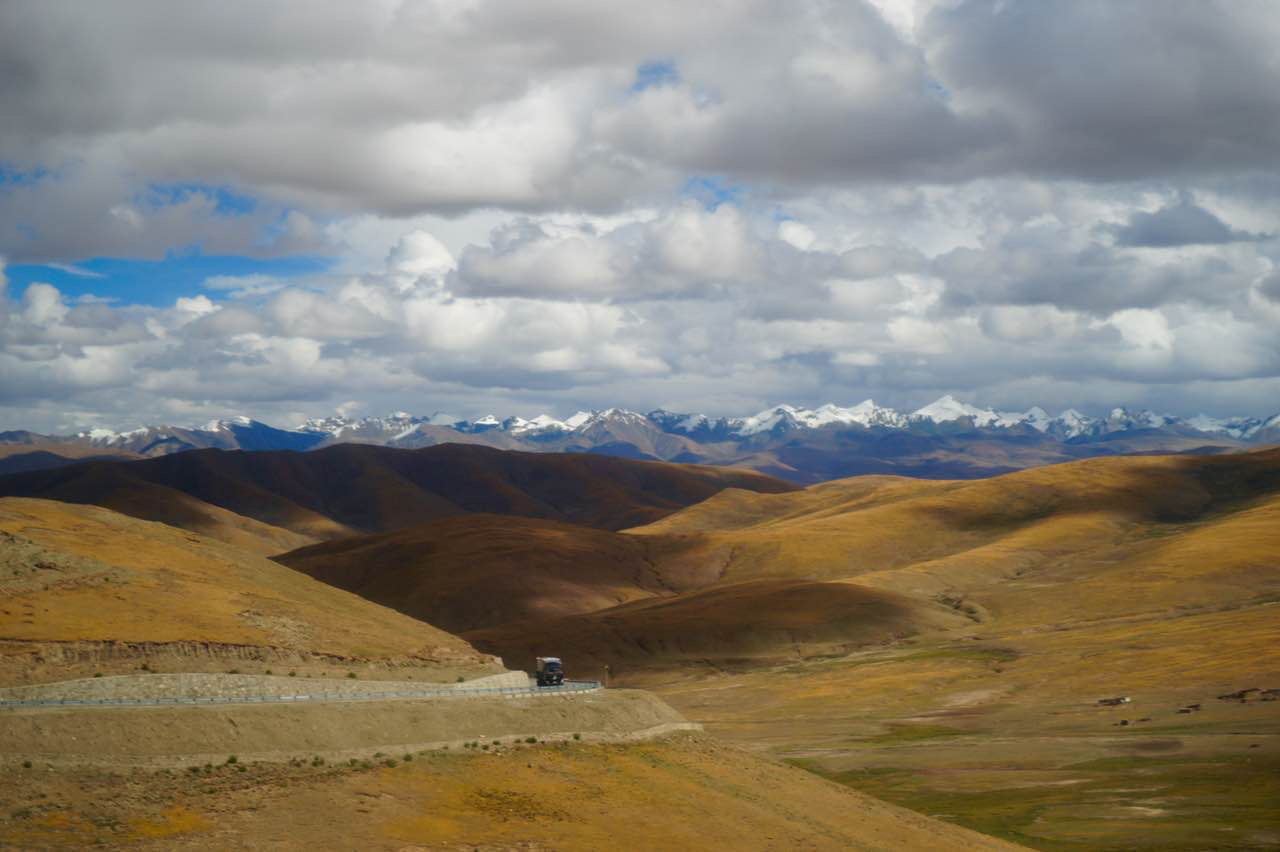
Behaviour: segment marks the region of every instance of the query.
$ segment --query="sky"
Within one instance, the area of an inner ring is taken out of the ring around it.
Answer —
[[[908,411],[946,393],[996,409],[1149,407],[1172,414],[1263,415],[1280,412],[1280,22],[1272,0],[838,0],[650,0],[222,2],[7,0],[0,16],[0,428],[60,432],[249,415],[282,426],[333,413],[557,414],[613,406],[739,416],[775,404],[878,402]]]

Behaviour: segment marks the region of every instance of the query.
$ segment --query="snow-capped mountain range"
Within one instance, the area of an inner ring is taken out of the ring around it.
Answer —
[[[587,452],[672,461],[746,465],[806,482],[867,471],[949,476],[981,475],[1093,455],[1138,452],[1214,452],[1280,442],[1280,414],[1263,418],[1182,417],[1117,408],[1103,417],[1092,417],[1070,408],[1053,416],[1040,406],[1013,412],[978,407],[948,394],[912,412],[900,412],[869,400],[847,407],[829,404],[813,409],[780,404],[744,417],[719,417],[659,410],[643,413],[617,408],[578,412],[564,420],[545,414],[531,418],[491,415],[470,420],[441,413],[423,416],[401,411],[379,417],[352,418],[337,416],[312,419],[285,430],[240,415],[192,427],[148,426],[123,432],[95,429],[68,436],[42,436],[27,432],[0,433],[0,443],[73,444],[149,456],[191,449],[310,450],[347,442],[411,448],[451,442],[476,443],[504,449],[544,452]],[[975,443],[983,443],[982,463],[973,460]]]
[[[512,435],[536,436],[584,431],[597,424],[623,421],[648,422],[669,433],[686,435],[711,434],[742,438],[767,433],[834,426],[859,426],[864,428],[907,429],[925,424],[970,424],[976,428],[1007,429],[1026,427],[1068,439],[1147,429],[1179,428],[1246,441],[1268,428],[1280,426],[1280,414],[1267,418],[1241,418],[1219,419],[1201,415],[1189,419],[1116,407],[1104,418],[1092,418],[1070,408],[1053,417],[1037,405],[1019,413],[980,408],[947,395],[912,412],[902,413],[868,400],[847,408],[829,403],[813,410],[781,404],[741,418],[711,418],[701,414],[685,414],[656,410],[645,414],[618,408],[578,412],[562,421],[545,414],[529,419],[514,416],[500,419],[492,414],[472,421],[444,414],[415,418],[401,411],[388,417],[373,417],[354,420],[338,417],[308,420],[297,428],[301,431],[324,432],[336,438],[365,431],[397,432],[396,438],[405,437],[420,424],[446,426],[462,433],[476,434],[495,429]]]

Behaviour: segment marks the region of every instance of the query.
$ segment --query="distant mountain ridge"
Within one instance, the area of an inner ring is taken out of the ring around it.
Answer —
[[[402,411],[381,417],[350,418],[341,416],[311,419],[292,429],[281,429],[240,415],[195,427],[149,426],[124,432],[96,429],[68,436],[47,436],[26,432],[0,432],[0,444],[33,444],[56,453],[58,446],[93,447],[153,456],[194,449],[310,450],[347,442],[411,449],[445,443],[470,443],[510,450],[593,453],[631,458],[743,466],[802,482],[870,472],[949,477],[987,476],[1037,464],[1094,456],[1141,452],[1200,452],[1223,451],[1280,442],[1280,414],[1262,418],[1182,417],[1115,407],[1106,417],[1091,417],[1070,408],[1053,417],[1040,405],[1018,412],[981,408],[948,395],[907,414],[868,400],[846,408],[832,403],[811,409],[782,404],[739,418],[656,410],[644,413],[618,408],[579,412],[562,420],[545,414],[532,418],[487,416],[471,420],[440,413],[422,417]]]

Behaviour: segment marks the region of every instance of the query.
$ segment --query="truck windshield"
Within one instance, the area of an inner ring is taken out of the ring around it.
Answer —
[[[561,664],[558,662],[547,662],[545,665],[545,671],[559,671],[561,668]]]

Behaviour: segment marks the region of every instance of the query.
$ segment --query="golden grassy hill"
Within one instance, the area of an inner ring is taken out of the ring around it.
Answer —
[[[709,849],[860,850],[871,852],[936,849],[972,852],[1021,848],[859,794],[805,772],[698,736],[685,735],[663,741],[623,744],[509,745],[483,753],[425,752],[404,763],[402,753],[376,764],[301,766],[256,763],[216,766],[195,773],[135,770],[122,779],[118,772],[88,769],[75,773],[0,768],[0,801],[7,818],[0,822],[0,845],[16,848],[60,849],[157,847],[167,849],[235,848],[405,850],[410,849],[705,850]]]
[[[607,530],[647,523],[704,499],[727,487],[780,492],[796,487],[749,471],[629,460],[589,454],[562,455],[510,452],[453,443],[415,450],[346,444],[306,453],[199,450],[122,464],[96,462],[0,477],[0,495],[48,498],[80,503],[107,504],[148,517],[160,511],[154,505],[176,491],[244,517],[317,540],[335,539],[359,532],[380,532],[475,511],[558,520]]]
[[[108,669],[133,668],[153,655],[188,656],[196,667],[234,660],[338,665],[344,661],[440,667],[492,668],[484,657],[452,635],[312,579],[255,554],[174,527],[137,520],[105,509],[44,500],[0,498],[0,635],[4,651],[0,675],[8,680],[32,674],[34,664],[43,680],[98,664]]]
[[[973,482],[928,482],[872,477],[830,483],[790,495],[724,494],[633,533],[685,545],[683,557],[723,566],[726,580],[776,576],[842,580],[952,605],[971,624],[835,658],[703,676],[690,666],[624,673],[624,681],[647,685],[713,732],[798,761],[855,788],[1037,848],[1146,849],[1264,848],[1280,835],[1274,800],[1280,793],[1280,704],[1259,692],[1280,687],[1280,450],[1228,456],[1096,459]],[[1099,707],[1098,698],[1130,696],[1124,706]],[[1218,697],[1252,689],[1243,701]]]
[[[1252,453],[1217,457],[1134,457],[1098,459],[1030,470],[985,480],[957,482],[864,477],[821,484],[793,494],[754,494],[730,490],[629,534],[655,538],[687,564],[718,565],[724,581],[774,577],[856,581],[923,597],[975,595],[1004,616],[1042,624],[1051,612],[1077,619],[1164,607],[1213,606],[1280,593],[1280,577],[1271,569],[1280,550],[1280,449]],[[1070,591],[1051,611],[1040,605],[1054,587]]]

